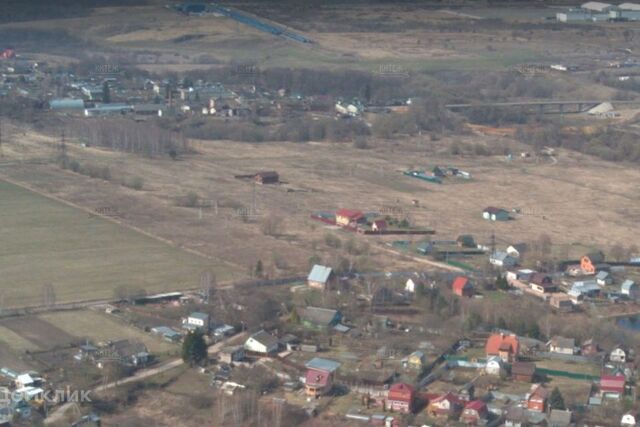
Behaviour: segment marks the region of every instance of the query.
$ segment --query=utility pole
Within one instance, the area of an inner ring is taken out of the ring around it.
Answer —
[[[4,157],[3,151],[2,148],[2,121],[0,117],[0,158]]]

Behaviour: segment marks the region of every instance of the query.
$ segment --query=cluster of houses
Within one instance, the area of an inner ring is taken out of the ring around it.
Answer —
[[[137,369],[147,366],[152,360],[152,355],[147,348],[142,342],[133,340],[124,339],[122,340],[105,342],[94,345],[87,341],[78,347],[78,352],[72,357],[79,362],[89,362],[94,364],[101,369],[110,364],[118,364],[124,367],[132,369]]]

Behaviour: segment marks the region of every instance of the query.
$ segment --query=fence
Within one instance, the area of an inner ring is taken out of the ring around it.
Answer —
[[[570,372],[566,371],[556,370],[541,368],[536,368],[536,374],[542,374],[550,376],[556,376],[568,378],[573,379],[588,381],[599,381],[600,377],[586,374]]]

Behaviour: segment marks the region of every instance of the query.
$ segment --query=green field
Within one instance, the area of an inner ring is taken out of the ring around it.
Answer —
[[[9,183],[0,180],[0,308],[18,307],[44,304],[45,284],[52,284],[57,303],[114,297],[114,289],[124,286],[130,289],[143,289],[149,292],[162,292],[171,290],[198,287],[200,273],[206,269],[212,270],[220,282],[229,279],[231,271],[228,266],[201,258],[102,218],[95,216]]]

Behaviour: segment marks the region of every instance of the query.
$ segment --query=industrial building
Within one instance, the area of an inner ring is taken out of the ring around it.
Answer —
[[[624,3],[617,5],[593,1],[582,3],[579,7],[571,8],[566,11],[557,13],[556,16],[557,21],[566,23],[571,22],[597,22],[620,21],[636,21],[640,20],[640,4],[630,3]]]

